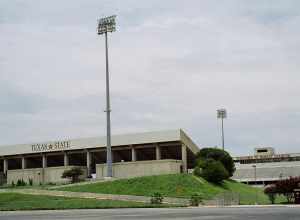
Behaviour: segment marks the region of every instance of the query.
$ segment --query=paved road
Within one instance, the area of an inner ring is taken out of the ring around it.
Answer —
[[[181,219],[218,220],[285,220],[300,220],[300,207],[278,207],[248,208],[242,207],[244,208],[183,208],[161,209],[125,209],[79,210],[53,211],[35,211],[13,212],[0,212],[0,220],[51,220],[57,219],[72,220],[97,220],[101,219],[108,220],[116,219],[125,220],[134,220],[136,219],[141,220],[145,219],[150,220],[158,219],[177,220]]]

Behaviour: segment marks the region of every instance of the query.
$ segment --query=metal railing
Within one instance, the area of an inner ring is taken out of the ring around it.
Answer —
[[[215,199],[204,201],[205,206],[206,205],[219,206],[226,206],[239,205],[240,203],[240,197],[239,193],[231,192],[224,192],[219,194],[214,198]]]

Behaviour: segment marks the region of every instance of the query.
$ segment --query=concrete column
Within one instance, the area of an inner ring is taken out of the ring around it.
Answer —
[[[8,161],[9,160],[5,159],[3,161],[3,170],[4,174],[6,174],[8,169]]]
[[[182,164],[183,172],[186,173],[187,171],[187,146],[184,144],[182,144],[181,150],[181,154]]]
[[[42,168],[47,168],[47,158],[45,154],[43,154],[42,157]]]
[[[86,161],[87,165],[86,163],[87,169],[87,176],[90,176],[91,174],[91,153],[92,152],[88,151],[86,153]]]
[[[156,160],[160,160],[161,159],[161,155],[160,146],[157,144],[155,144],[156,152]]]
[[[22,160],[22,169],[26,169],[26,159],[23,155]]]
[[[131,147],[132,161],[136,161],[136,150],[132,145]]]
[[[47,158],[46,154],[42,154],[42,168],[43,168],[41,173],[40,176],[40,183],[45,184],[45,168],[47,168]]]
[[[64,152],[64,166],[68,166],[69,164],[69,160],[67,152]]]

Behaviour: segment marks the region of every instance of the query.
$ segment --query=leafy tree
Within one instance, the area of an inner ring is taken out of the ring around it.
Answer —
[[[276,181],[276,190],[278,194],[280,194],[284,195],[287,199],[287,200],[290,204],[293,200],[294,198],[294,190],[298,188],[299,188],[300,181],[300,177],[290,177],[290,178],[278,181],[277,183]]]
[[[216,161],[220,161],[223,165],[226,170],[227,170],[229,177],[232,177],[234,172],[235,172],[235,167],[234,162],[232,158],[229,153],[221,149],[215,148],[203,148],[198,152],[196,156],[197,160],[197,165],[202,162],[209,159],[212,159]]]
[[[285,196],[286,197],[288,202],[291,203],[295,198],[295,189],[298,189],[300,185],[300,177],[290,177],[290,178],[282,180],[277,181],[275,184],[267,186],[264,190],[264,193],[268,195],[272,203],[272,199],[273,200],[275,201],[275,197],[277,194],[281,194]]]
[[[228,172],[220,161],[216,161],[212,159],[207,159],[209,160],[205,160],[200,163],[201,170],[200,175],[205,179],[210,182],[211,182],[219,184],[220,183],[224,180],[229,178],[229,176]]]
[[[83,174],[83,170],[79,167],[74,167],[68,170],[65,170],[62,175],[62,178],[67,178],[71,179],[71,181],[72,183],[79,182],[79,176]]]

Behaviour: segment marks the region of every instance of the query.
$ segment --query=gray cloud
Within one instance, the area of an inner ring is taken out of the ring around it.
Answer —
[[[298,137],[300,105],[298,99],[300,94],[299,57],[300,41],[299,35],[300,13],[298,1],[204,1],[139,1],[135,0],[121,1],[46,1],[40,2],[28,1],[2,1],[0,7],[0,100],[0,120],[1,144],[9,144],[48,140],[67,137],[77,137],[100,136],[105,134],[105,83],[104,42],[102,37],[95,34],[96,20],[99,16],[118,14],[118,30],[109,37],[110,53],[113,133],[137,132],[181,127],[186,129],[199,146],[211,146],[220,145],[220,137],[219,123],[216,118],[216,108],[227,107],[230,117],[225,121],[226,145],[234,155],[250,153],[255,146],[274,146],[280,152],[299,152],[300,141]]]

